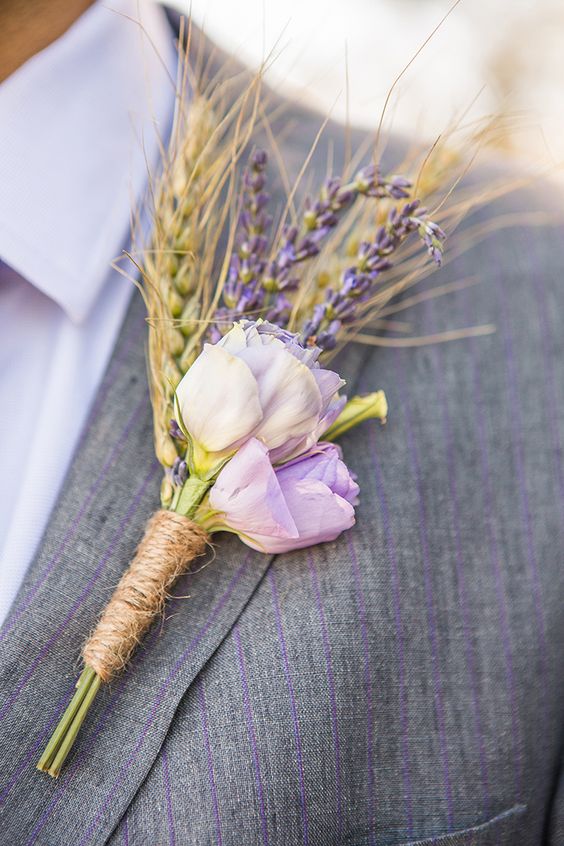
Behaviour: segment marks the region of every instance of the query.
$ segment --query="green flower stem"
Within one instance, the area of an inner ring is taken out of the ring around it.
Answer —
[[[99,689],[101,682],[100,677],[94,673],[92,679],[88,684],[86,693],[72,721],[61,742],[57,752],[48,770],[49,775],[55,778],[59,776],[62,767],[73,745],[79,730]]]
[[[212,482],[202,480],[196,476],[189,476],[183,486],[174,498],[170,509],[191,519],[208,489],[212,486]]]
[[[358,395],[349,400],[340,414],[330,428],[323,433],[322,441],[335,441],[350,429],[369,419],[375,418],[385,422],[388,411],[388,405],[384,392],[380,390],[366,395]]]
[[[57,778],[65,761],[71,750],[81,726],[101,685],[101,679],[91,667],[85,667],[80,676],[73,696],[50,739],[37,765],[37,769]],[[191,519],[212,483],[191,475],[177,492],[172,504],[172,510]]]
[[[93,686],[95,687],[94,693],[89,700],[90,705],[99,687],[101,681],[92,668],[86,667],[82,672],[76,686],[76,691],[48,743],[37,765],[37,769],[55,775],[51,771],[51,767],[62,745],[66,740],[67,734],[70,730],[79,711]],[[67,748],[65,758],[72,746],[72,742]],[[74,733],[73,740],[76,735],[78,728]],[[81,723],[86,713],[86,708]]]

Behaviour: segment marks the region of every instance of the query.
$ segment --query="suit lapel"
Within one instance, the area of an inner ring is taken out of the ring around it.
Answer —
[[[161,473],[153,454],[151,412],[146,383],[144,343],[146,330],[143,304],[136,294],[129,309],[121,334],[60,498],[39,551],[0,635],[0,748],[3,754],[0,787],[0,827],[8,843],[105,843],[150,768],[183,694],[234,624],[271,562],[271,557],[250,551],[236,537],[222,536],[207,564],[180,580],[163,623],[155,626],[142,644],[128,673],[100,692],[64,772],[57,782],[35,770],[36,762],[75,683],[81,647],[131,557],[148,517],[158,505]],[[359,353],[351,354],[347,363],[354,372]]]
[[[156,625],[140,647],[129,671],[99,694],[66,767],[57,782],[36,771],[35,764],[71,692],[76,679],[82,645],[131,558],[149,516],[158,507],[161,472],[154,458],[151,411],[146,381],[144,308],[140,296],[135,295],[47,532],[0,635],[0,827],[5,841],[21,844],[105,843],[151,766],[183,694],[232,627],[271,563],[271,557],[252,552],[233,536],[222,536],[210,561],[180,580],[163,625]],[[355,374],[362,354],[354,349],[346,356],[345,375]],[[308,140],[291,152],[303,160]],[[318,121],[309,119],[314,133]]]
[[[136,295],[129,310],[122,333],[61,496],[40,549],[15,602],[13,612],[0,633],[0,730],[3,761],[0,788],[0,819],[6,842],[31,843],[104,842],[150,767],[184,691],[234,623],[269,564],[269,557],[251,552],[235,539],[222,541],[214,558],[179,583],[164,624],[155,627],[139,650],[131,670],[100,694],[67,768],[57,783],[35,770],[35,763],[75,680],[81,646],[134,551],[146,521],[159,502],[160,470],[153,457],[151,413],[145,378],[143,305]]]

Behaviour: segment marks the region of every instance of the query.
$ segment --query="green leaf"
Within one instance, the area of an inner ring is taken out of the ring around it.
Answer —
[[[380,390],[366,395],[358,395],[349,400],[341,413],[332,425],[321,437],[326,441],[334,441],[347,431],[365,420],[376,418],[385,423],[388,412],[388,405],[384,391]]]

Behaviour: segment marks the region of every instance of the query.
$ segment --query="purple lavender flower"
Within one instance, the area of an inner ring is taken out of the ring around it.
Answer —
[[[178,457],[177,457],[171,469],[172,471],[172,480],[174,484],[178,486],[182,486],[186,480],[188,475],[188,470],[186,461]]]
[[[177,421],[173,417],[170,421],[169,429],[169,433],[171,437],[185,444],[186,442],[186,438],[179,425]]]
[[[324,240],[337,226],[342,216],[359,197],[399,200],[409,198],[410,180],[398,175],[385,178],[375,163],[360,169],[350,182],[344,183],[337,176],[326,179],[317,198],[307,197],[300,226],[285,226],[277,251],[268,259],[269,243],[267,234],[272,222],[267,212],[269,195],[265,193],[267,157],[265,150],[255,150],[243,175],[242,206],[235,243],[221,304],[215,315],[215,321],[208,331],[208,338],[216,344],[233,322],[247,315],[264,315],[267,320],[286,327],[293,307],[288,295],[300,286],[299,266],[318,255]],[[354,320],[358,312],[358,304],[370,296],[378,277],[393,266],[392,255],[410,233],[417,232],[433,261],[441,263],[445,233],[428,216],[417,200],[410,200],[400,208],[392,208],[385,223],[377,229],[374,240],[360,245],[355,266],[346,270],[337,289],[327,291],[325,300],[314,307],[311,317],[305,322],[301,335],[303,343],[316,343],[325,350],[334,348],[341,326]]]
[[[290,274],[293,267],[319,254],[321,241],[336,227],[342,213],[351,205],[355,198],[355,193],[351,186],[342,186],[340,178],[333,177],[326,180],[317,199],[306,198],[303,219],[303,234],[294,226],[287,227],[283,234],[282,243],[272,262],[268,266],[263,282],[267,290],[278,291],[295,289],[300,281]]]
[[[359,171],[350,183],[343,184],[339,177],[330,177],[324,183],[317,199],[306,198],[303,219],[304,232],[300,237],[298,229],[294,226],[287,227],[283,234],[282,243],[274,259],[267,267],[263,280],[263,284],[267,290],[275,292],[295,289],[300,281],[290,274],[293,267],[319,254],[322,242],[337,225],[342,215],[354,202],[360,196],[399,199],[408,197],[411,183],[402,176],[393,176],[389,179],[382,178],[378,166],[372,164]]]
[[[401,209],[391,208],[386,223],[379,227],[373,242],[362,242],[358,250],[356,265],[346,270],[342,275],[340,287],[335,290],[328,289],[325,300],[314,307],[311,318],[305,322],[300,336],[302,343],[314,343],[323,350],[333,350],[337,343],[337,335],[343,324],[351,323],[358,314],[358,304],[369,298],[381,274],[393,266],[392,255],[412,232],[416,232],[433,260],[440,265],[444,246],[445,233],[438,225],[427,218],[427,210],[421,207],[418,199],[406,203]],[[402,185],[398,185],[396,190],[403,190]]]
[[[264,291],[261,281],[266,265],[266,255],[268,247],[268,239],[266,235],[272,223],[272,219],[267,211],[270,196],[263,191],[266,183],[265,169],[267,164],[267,153],[262,150],[255,150],[243,175],[242,211],[239,218],[234,250],[223,292],[223,305],[216,311],[215,324],[211,326],[208,335],[211,341],[215,343],[223,334],[222,329],[229,328],[234,321],[242,315],[261,310],[264,300]]]
[[[281,326],[286,326],[288,323],[292,309],[292,304],[282,291],[281,293],[276,294],[274,301],[266,313],[264,318],[269,322]]]
[[[407,179],[401,176],[393,176],[388,179],[382,178],[379,167],[374,163],[363,168],[356,176],[353,185],[357,192],[366,196],[378,198],[385,198],[402,199],[408,197],[411,186],[411,182]]]

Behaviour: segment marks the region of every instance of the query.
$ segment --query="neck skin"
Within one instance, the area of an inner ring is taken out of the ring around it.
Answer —
[[[95,0],[0,0],[0,83],[4,80],[35,54],[39,52],[61,36]]]

